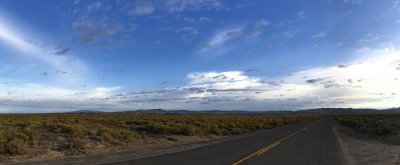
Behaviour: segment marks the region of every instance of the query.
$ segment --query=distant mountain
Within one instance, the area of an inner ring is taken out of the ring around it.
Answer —
[[[87,114],[88,113],[117,113],[140,114],[274,114],[278,115],[293,114],[312,114],[325,115],[348,114],[387,114],[400,113],[400,108],[394,108],[381,110],[373,109],[364,109],[342,108],[320,108],[318,109],[312,109],[293,111],[245,111],[237,110],[233,111],[213,110],[204,110],[200,111],[186,110],[175,110],[153,109],[147,109],[127,111],[107,112],[91,110],[78,110],[69,113]]]
[[[373,109],[362,109],[344,108],[321,108],[319,109],[312,109],[306,110],[292,111],[293,113],[300,114],[362,114],[375,113],[379,113],[379,110]]]
[[[84,114],[88,114],[91,113],[89,114],[96,113],[105,113],[105,112],[93,110],[75,110],[77,111],[68,112],[71,113]]]
[[[167,112],[166,110],[160,109],[148,109],[146,110],[138,110],[126,111],[116,112],[119,113],[128,113],[143,114],[166,114]]]
[[[400,113],[400,107],[398,108],[394,108],[383,110],[382,111],[386,113]]]
[[[261,111],[231,111],[213,110],[196,111],[190,110],[172,110],[154,109],[149,109],[147,110],[137,110],[129,111],[115,112],[118,113],[126,113],[145,114],[263,114],[267,112]]]

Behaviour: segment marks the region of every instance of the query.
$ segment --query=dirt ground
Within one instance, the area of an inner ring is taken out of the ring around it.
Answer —
[[[343,149],[346,155],[347,160],[350,165],[400,165],[400,146],[398,142],[394,143],[388,143],[389,140],[385,139],[378,139],[374,138],[358,133],[351,129],[338,124],[338,125],[335,129],[341,143]],[[393,138],[389,141],[393,142]],[[399,137],[395,139],[400,139]]]

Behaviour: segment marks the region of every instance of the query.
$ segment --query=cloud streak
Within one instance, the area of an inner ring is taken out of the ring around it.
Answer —
[[[17,31],[4,21],[0,22],[0,40],[4,41],[8,45],[18,51],[20,52],[14,54],[19,55],[24,55],[32,58],[37,59],[55,68],[60,70],[64,70],[70,72],[76,72],[76,78],[87,73],[88,69],[84,63],[78,59],[72,56],[60,56],[69,52],[70,48],[63,48],[62,50],[58,50],[54,48],[50,48],[38,46],[31,42],[29,42],[22,37]]]

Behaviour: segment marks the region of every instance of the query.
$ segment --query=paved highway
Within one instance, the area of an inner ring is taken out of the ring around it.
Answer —
[[[250,136],[246,136],[199,148],[170,154],[121,162],[112,163],[114,164],[131,165],[129,164],[146,165],[156,165],[160,164],[181,165],[187,164],[192,165],[233,165],[258,164],[285,165],[337,165],[346,164],[345,159],[337,138],[333,130],[334,121],[329,118],[323,118],[321,119],[303,122],[279,128],[262,131],[261,133]]]

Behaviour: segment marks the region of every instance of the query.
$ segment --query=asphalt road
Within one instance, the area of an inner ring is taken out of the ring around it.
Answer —
[[[279,128],[264,131],[258,134],[222,142],[217,144],[207,146],[200,148],[174,153],[164,155],[121,162],[112,163],[114,164],[131,165],[131,164],[144,165],[179,165],[183,164],[196,165],[227,165],[250,164],[293,165],[337,165],[346,164],[345,159],[337,138],[333,130],[334,121],[329,118],[323,118],[321,119],[303,122]]]

